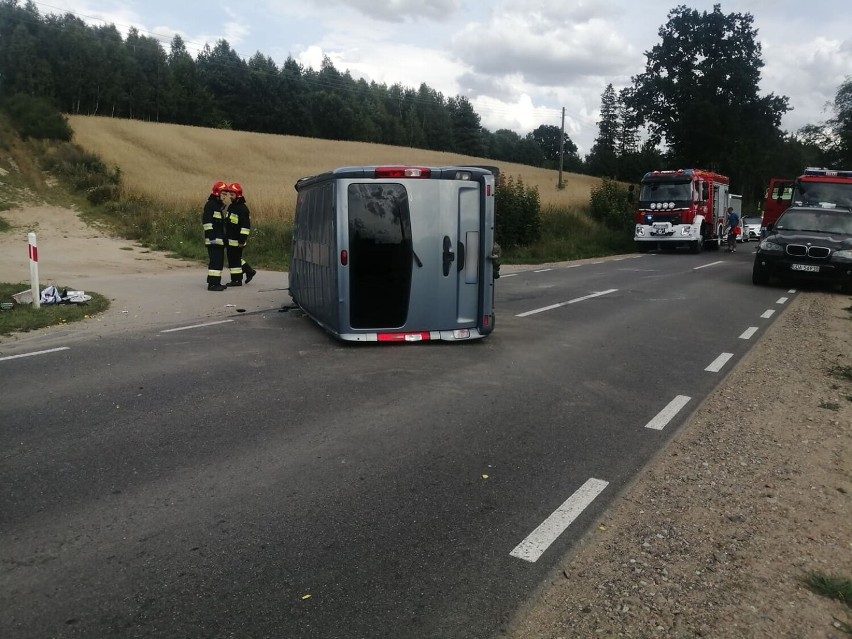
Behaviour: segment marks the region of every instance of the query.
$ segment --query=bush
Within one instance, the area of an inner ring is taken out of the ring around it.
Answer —
[[[121,173],[119,168],[110,171],[102,161],[96,156],[86,152],[76,145],[66,142],[50,148],[45,153],[42,159],[42,163],[45,169],[62,178],[77,190],[85,192],[87,198],[91,203],[96,205],[115,200],[120,196]]]
[[[603,178],[600,186],[592,190],[590,198],[590,215],[610,229],[618,231],[632,231],[634,218],[631,204],[628,197],[628,189],[614,180],[607,178]]]
[[[3,101],[2,107],[9,115],[18,132],[23,139],[49,139],[67,141],[71,140],[73,132],[67,120],[51,102],[45,99],[18,93]]]
[[[496,223],[495,234],[497,242],[504,248],[529,245],[536,242],[540,238],[542,226],[539,194],[536,187],[526,187],[521,178],[516,180],[510,176],[506,177],[502,173],[498,178],[495,195],[495,213]]]

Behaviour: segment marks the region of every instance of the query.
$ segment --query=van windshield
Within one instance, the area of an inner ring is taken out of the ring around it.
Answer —
[[[407,320],[413,263],[413,252],[408,195],[403,185],[388,183],[349,184],[348,194],[350,325],[354,328],[393,328],[403,326]]]

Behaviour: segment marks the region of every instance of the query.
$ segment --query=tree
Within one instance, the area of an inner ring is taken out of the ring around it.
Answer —
[[[619,130],[618,109],[618,99],[612,84],[608,84],[601,97],[601,115],[598,123],[599,132],[587,158],[587,166],[592,175],[601,176],[615,177],[618,169],[618,156],[617,147]]]
[[[563,169],[576,170],[582,163],[578,155],[578,148],[568,135],[563,133],[560,127],[553,125],[541,125],[531,132],[530,137],[540,148],[545,162],[537,164],[552,168],[558,168],[560,157],[560,148],[563,155]]]
[[[804,143],[819,150],[817,164],[833,167],[844,168],[852,165],[852,78],[847,77],[837,90],[832,107],[835,115],[825,123],[808,125],[799,130],[800,138]]]
[[[648,125],[652,141],[666,144],[673,165],[716,169],[731,176],[736,188],[754,187],[754,168],[765,159],[762,152],[780,136],[779,126],[782,115],[789,109],[787,98],[773,95],[760,96],[758,92],[762,62],[760,45],[751,14],[733,13],[724,15],[717,3],[711,13],[694,11],[681,4],[668,14],[668,22],[659,29],[661,42],[648,51],[645,71],[634,78],[628,106],[636,112],[638,122]]]
[[[480,157],[484,154],[484,146],[481,134],[480,116],[474,110],[467,98],[462,95],[455,98],[449,98],[447,107],[450,115],[455,145],[454,151],[461,154]]]

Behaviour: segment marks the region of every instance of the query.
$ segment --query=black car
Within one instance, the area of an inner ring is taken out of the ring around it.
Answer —
[[[756,253],[752,276],[754,285],[767,285],[771,277],[802,281],[814,281],[841,285],[844,291],[852,292],[852,210],[844,208],[792,207],[784,212],[760,243]]]

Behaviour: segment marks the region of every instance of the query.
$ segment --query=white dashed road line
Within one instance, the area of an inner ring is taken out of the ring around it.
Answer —
[[[786,303],[787,302],[789,298],[785,297],[780,297],[775,303],[781,305]]]
[[[22,354],[2,357],[0,357],[0,361],[9,360],[40,355],[52,353],[60,351],[69,350],[69,347],[61,347],[57,348],[46,350]]]
[[[751,338],[759,329],[758,327],[750,327],[738,337],[740,339],[747,340]]]
[[[510,552],[511,556],[534,563],[600,493],[608,486],[608,482],[600,479],[590,478],[555,511]]]
[[[707,368],[703,369],[708,372],[719,372],[729,360],[733,357],[733,353],[721,353]]]
[[[589,295],[574,299],[568,301],[529,311],[516,315],[516,317],[525,317],[550,310],[551,310],[582,301],[606,295],[617,291],[619,289],[609,289],[609,290],[593,293]]]
[[[665,427],[690,400],[689,396],[678,395],[644,427],[656,430],[663,430]]]
[[[554,270],[551,268],[547,268],[543,269],[535,270],[532,272],[537,273],[541,273],[550,271]]]
[[[725,262],[723,261],[718,261],[714,262],[703,265],[696,267],[693,268],[693,270],[697,270],[705,268],[716,265],[722,264]]]
[[[161,330],[160,333],[167,333],[180,331],[210,326],[232,322],[234,320],[229,319],[220,321],[212,322],[189,326],[170,329]]]
[[[775,311],[771,309],[770,309],[766,311],[761,315],[761,318],[766,319],[770,319],[775,312]]]

